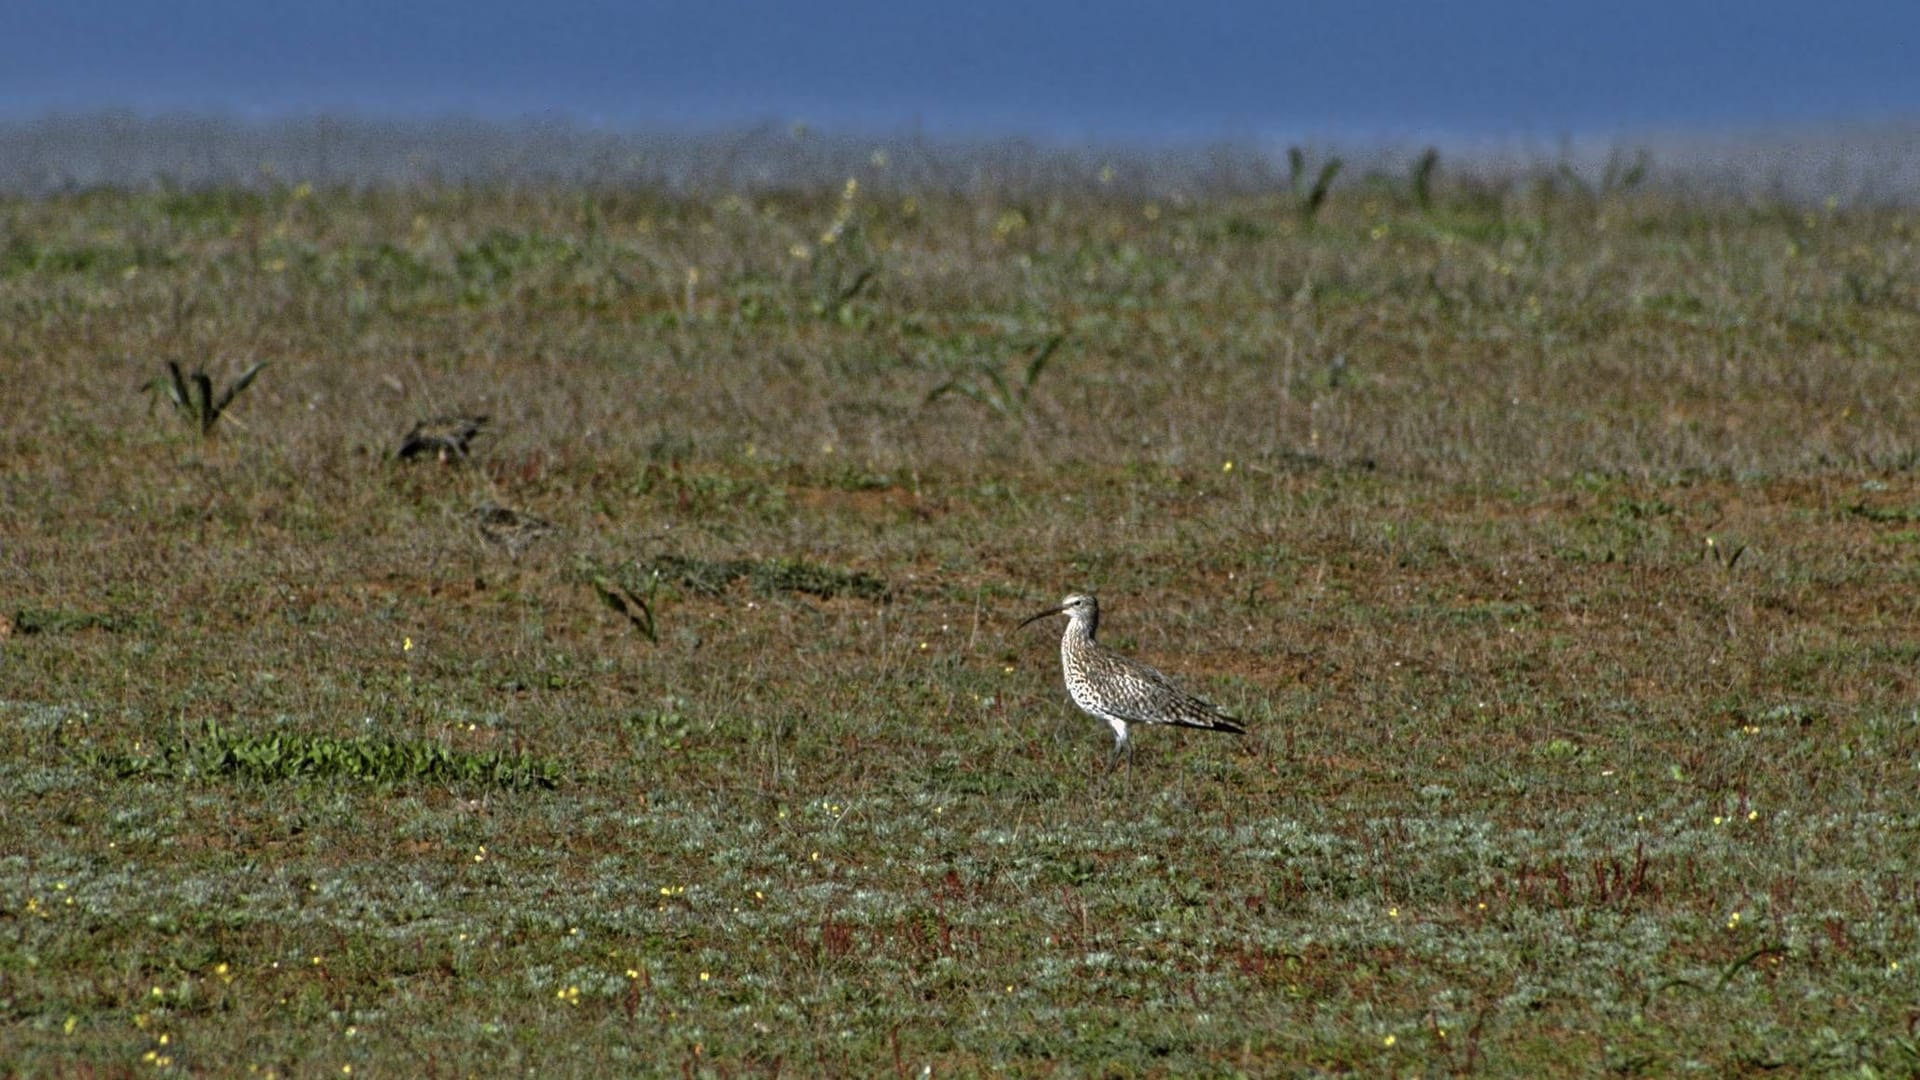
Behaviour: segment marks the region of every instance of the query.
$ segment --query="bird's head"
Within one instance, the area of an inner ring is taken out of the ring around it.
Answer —
[[[1091,624],[1098,620],[1098,603],[1094,596],[1087,594],[1072,594],[1063,599],[1060,604],[1032,615],[1022,621],[1020,627],[1052,615],[1065,614],[1073,621],[1085,621]]]

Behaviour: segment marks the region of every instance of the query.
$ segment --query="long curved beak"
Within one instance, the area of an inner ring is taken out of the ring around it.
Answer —
[[[1065,609],[1064,605],[1058,605],[1030,616],[1023,620],[1015,629],[1023,628],[1033,622],[1046,617],[1062,613]]]

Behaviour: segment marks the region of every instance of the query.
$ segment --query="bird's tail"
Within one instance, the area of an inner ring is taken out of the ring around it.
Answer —
[[[1204,708],[1194,707],[1181,709],[1170,718],[1169,722],[1178,726],[1235,734],[1244,734],[1246,729],[1235,719],[1208,705]]]

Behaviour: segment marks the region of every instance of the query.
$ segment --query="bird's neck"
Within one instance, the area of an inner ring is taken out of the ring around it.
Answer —
[[[1071,617],[1064,634],[1064,642],[1079,644],[1093,644],[1097,627],[1097,616]]]

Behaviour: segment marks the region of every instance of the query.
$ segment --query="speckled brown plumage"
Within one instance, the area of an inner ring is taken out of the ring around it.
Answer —
[[[1061,641],[1062,672],[1070,697],[1080,709],[1109,725],[1117,738],[1109,765],[1132,753],[1128,730],[1131,724],[1163,724],[1239,734],[1246,729],[1212,704],[1177,687],[1159,670],[1106,648],[1095,640],[1099,616],[1098,602],[1092,595],[1074,594],[1057,606],[1024,619],[1022,626],[1053,614],[1066,614],[1069,620]]]
[[[556,531],[553,523],[537,516],[505,507],[489,501],[471,510],[468,515],[485,541],[505,548],[511,557],[517,559],[519,553],[531,543]]]

